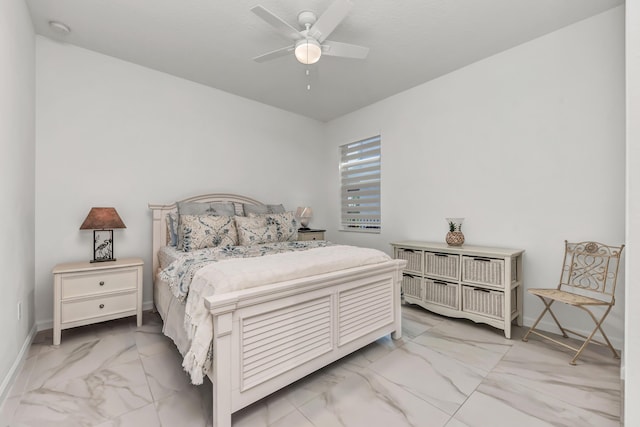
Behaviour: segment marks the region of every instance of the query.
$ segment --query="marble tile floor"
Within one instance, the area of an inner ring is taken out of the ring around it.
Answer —
[[[619,426],[621,405],[619,361],[597,346],[588,349],[577,366],[570,366],[568,351],[534,337],[527,343],[521,342],[522,328],[516,328],[514,339],[508,341],[499,330],[465,320],[442,317],[413,306],[403,306],[403,339],[396,341],[386,337],[353,354],[234,414],[233,427],[377,427],[423,426],[428,427],[556,427],[561,426],[598,427]],[[143,327],[137,329],[134,317],[64,331],[60,347],[51,346],[51,330],[39,333],[31,347],[26,361],[0,411],[0,427],[11,426],[190,427],[211,425],[211,387],[207,380],[203,386],[192,386],[181,367],[179,355],[172,342],[162,335],[159,315],[145,312]]]

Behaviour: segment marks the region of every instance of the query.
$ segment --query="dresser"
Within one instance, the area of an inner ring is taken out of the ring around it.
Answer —
[[[143,260],[139,258],[128,258],[115,261],[95,263],[85,262],[66,263],[57,265],[53,268],[54,284],[54,312],[53,345],[59,345],[61,340],[61,330],[75,327],[129,316],[137,315],[137,326],[142,326],[142,304]]]
[[[523,256],[524,250],[465,245],[457,247],[437,242],[403,241],[392,243],[395,258],[407,260],[407,265],[403,272],[402,287],[403,296],[405,301],[446,316],[465,318],[490,325],[503,330],[506,338],[511,338],[511,325],[514,320],[521,326],[523,313],[522,309],[523,297]]]

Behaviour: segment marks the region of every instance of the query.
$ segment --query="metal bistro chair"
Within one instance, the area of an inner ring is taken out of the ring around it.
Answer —
[[[545,306],[543,311],[526,334],[522,339],[525,343],[531,333],[577,352],[569,364],[574,365],[576,361],[587,345],[591,342],[604,346],[606,344],[593,339],[594,334],[599,330],[607,345],[613,353],[615,358],[620,357],[604,332],[601,325],[615,304],[615,291],[621,255],[624,246],[610,246],[595,242],[568,243],[565,239],[565,253],[563,266],[559,284],[556,289],[528,289],[528,292],[539,297]],[[555,301],[582,309],[588,313],[596,325],[589,336],[562,327],[550,307]],[[565,338],[568,337],[567,332],[585,339],[581,347],[577,348],[543,334],[535,329],[542,318],[548,311]],[[606,307],[604,314],[598,319],[588,307],[597,306]]]

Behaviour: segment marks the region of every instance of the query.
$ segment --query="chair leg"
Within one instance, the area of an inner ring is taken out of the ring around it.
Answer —
[[[572,365],[576,365],[575,362],[582,352],[591,341],[597,330],[599,330],[605,341],[606,341],[607,345],[612,352],[615,358],[620,358],[620,356],[613,346],[604,332],[601,326],[605,319],[608,315],[613,306],[609,306],[599,321],[592,312],[588,309],[582,306],[575,306],[582,309],[588,313],[594,322],[596,326],[591,333],[586,339],[573,358],[570,363]]]
[[[548,310],[550,314],[557,326],[561,332],[563,337],[568,338],[568,336],[564,327],[563,328],[555,315],[552,311],[551,308],[551,304],[555,301],[550,301],[548,305]]]
[[[542,301],[545,306],[545,308],[525,335],[522,340],[526,342],[530,334],[533,333],[541,337],[568,348],[576,352],[569,364],[576,365],[576,361],[590,342],[592,342],[602,345],[606,344],[592,339],[599,330],[607,345],[612,352],[615,358],[620,358],[620,356],[613,346],[602,328],[602,324],[610,312],[613,306],[611,304],[599,320],[590,310],[583,306],[579,305],[574,306],[587,312],[594,322],[595,326],[591,333],[587,336],[562,327],[556,316],[551,309],[554,300],[547,301],[542,297],[537,295]],[[567,332],[586,339],[579,348],[574,347],[554,339],[535,330],[540,321],[548,311],[562,333],[563,337],[568,338]]]
[[[545,309],[544,309],[536,320],[522,339],[522,341],[526,342],[528,341],[528,337],[535,329],[539,322],[549,309],[549,306],[548,306],[545,301]]]
[[[522,339],[522,341],[528,342],[528,337],[535,329],[538,324],[546,313],[548,311],[564,337],[568,337],[564,328],[560,324],[554,313],[553,313],[551,309],[551,305],[556,301],[552,300],[547,302],[542,296],[536,295],[540,298],[545,306],[545,308],[536,320],[529,330]]]

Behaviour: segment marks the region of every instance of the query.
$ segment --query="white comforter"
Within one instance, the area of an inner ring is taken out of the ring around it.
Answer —
[[[183,361],[183,366],[190,375],[193,384],[201,384],[210,367],[210,351],[212,340],[212,319],[204,304],[203,298],[216,294],[234,291],[341,270],[358,266],[379,263],[389,260],[389,256],[382,252],[374,249],[340,245],[336,245],[297,252],[292,252],[269,255],[257,258],[231,259],[214,263],[200,269],[193,277],[186,302],[185,326],[191,345]]]

